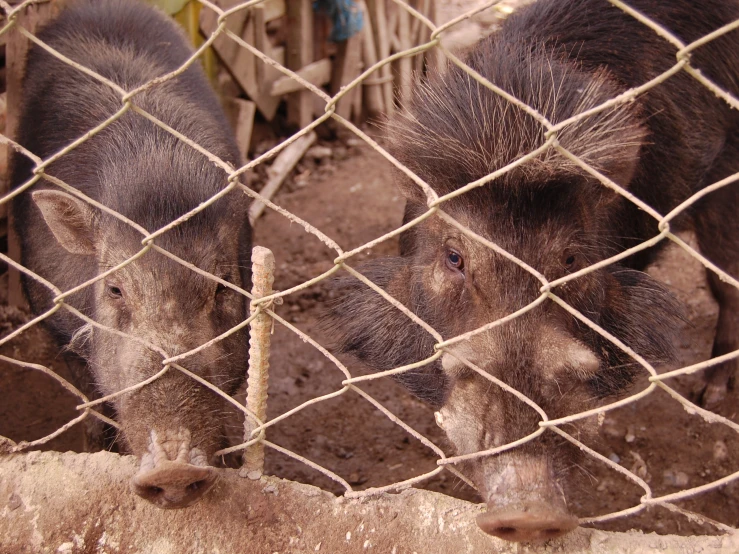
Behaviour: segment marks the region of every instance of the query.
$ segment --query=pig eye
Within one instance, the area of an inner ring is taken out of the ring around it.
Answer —
[[[574,253],[566,251],[562,257],[562,264],[566,270],[570,271],[570,270],[574,269],[578,261],[577,257]]]
[[[221,283],[218,283],[216,289],[216,296],[219,296],[224,294],[230,291],[231,289],[225,285]],[[229,282],[230,284],[231,280],[226,276],[221,276],[220,278],[224,281]]]
[[[120,300],[123,296],[123,291],[118,286],[106,284],[106,293],[108,297],[114,300]]]
[[[460,271],[464,270],[464,261],[460,253],[454,250],[450,249],[447,252],[446,260],[446,264],[448,268],[453,270]]]

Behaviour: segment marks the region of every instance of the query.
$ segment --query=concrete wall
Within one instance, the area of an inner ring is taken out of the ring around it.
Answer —
[[[163,511],[136,497],[127,485],[136,468],[135,459],[104,452],[89,454],[35,452],[23,455],[0,456],[0,554],[41,553],[101,553],[192,554],[350,553],[429,554],[433,553],[498,552],[636,553],[641,552],[700,553],[739,552],[739,535],[716,537],[683,537],[604,532],[581,528],[563,539],[541,547],[519,547],[484,535],[473,522],[483,507],[432,492],[415,490],[363,500],[343,500],[317,488],[268,477],[255,481],[239,477],[237,470],[223,470],[219,483],[198,505],[182,510]]]

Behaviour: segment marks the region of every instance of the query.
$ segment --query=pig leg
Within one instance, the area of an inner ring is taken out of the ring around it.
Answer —
[[[719,313],[715,337],[712,352],[712,357],[717,357],[735,351],[739,349],[739,291],[730,284],[722,282],[713,272],[709,272],[708,279],[713,294],[719,304]],[[727,392],[732,388],[739,366],[739,359],[734,359],[712,367],[705,371],[705,384],[701,393],[700,402],[704,407],[717,412],[726,400]],[[737,271],[732,271],[731,275],[736,275]]]
[[[696,221],[696,231],[701,252],[719,267],[735,278],[739,278],[739,223],[736,218],[739,207],[739,184],[732,183],[708,195],[698,206]],[[723,281],[710,269],[707,273],[709,286],[719,306],[719,312],[715,337],[712,352],[712,358],[739,350],[739,289]],[[709,368],[704,375],[706,381],[698,392],[698,401],[703,407],[717,412],[726,401],[727,392],[731,389],[739,367],[739,359],[734,359]],[[710,184],[736,172],[739,155],[739,137],[735,137],[725,147],[705,183]]]

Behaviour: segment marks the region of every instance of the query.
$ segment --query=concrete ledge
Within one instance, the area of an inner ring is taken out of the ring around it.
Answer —
[[[411,489],[398,494],[385,494],[370,500],[347,500],[313,487],[269,477],[256,481],[240,478],[236,470],[223,470],[218,484],[199,504],[184,510],[163,511],[136,497],[127,485],[136,468],[135,459],[104,452],[89,454],[34,452],[22,455],[0,456],[0,553],[107,553],[186,554],[244,553],[255,554],[324,552],[332,554],[380,552],[390,554],[430,553],[499,552],[635,553],[640,552],[700,553],[739,552],[739,535],[714,537],[685,537],[603,532],[582,528],[561,540],[537,547],[519,547],[487,536],[477,529],[473,519],[483,507],[435,493]]]

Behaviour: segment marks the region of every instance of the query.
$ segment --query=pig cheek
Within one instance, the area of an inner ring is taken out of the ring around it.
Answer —
[[[483,413],[476,413],[480,409],[485,410],[486,407],[480,406],[476,401],[464,402],[460,397],[464,395],[459,391],[456,395],[454,389],[446,404],[437,412],[436,417],[437,424],[444,430],[457,455],[469,454],[498,446],[501,441],[501,437],[496,435],[493,428],[485,423],[488,418],[482,417]],[[480,460],[475,459],[460,464],[460,469],[477,483],[483,474],[478,475],[481,467]],[[495,412],[495,407],[488,407],[487,412]]]
[[[475,458],[456,463],[455,467],[464,475],[474,483],[480,492],[484,490],[487,461],[490,457],[486,456],[479,458]],[[451,443],[456,455],[470,454],[482,450],[476,444],[473,437],[469,436],[467,430],[457,428],[453,428],[447,433],[447,438]]]
[[[469,454],[478,451],[475,435],[478,430],[474,422],[475,427],[469,427],[467,422],[460,421],[460,419],[451,417],[448,410],[442,409],[436,413],[442,415],[443,419],[443,429],[454,450],[454,454],[459,455]],[[481,472],[481,466],[478,460],[473,459],[461,462],[456,464],[458,469],[475,483],[478,484],[483,476]],[[437,415],[437,424],[440,418]]]
[[[440,299],[448,298],[452,298],[459,289],[464,283],[464,278],[461,274],[457,275],[451,275],[449,271],[444,268],[440,263],[434,262],[426,271],[424,277],[424,281],[429,291],[436,297]]]
[[[467,414],[462,414],[445,406],[438,412],[443,417],[437,418],[437,422],[441,421],[440,425],[445,432],[448,438],[454,447],[455,451],[458,455],[468,454],[474,452],[478,449],[479,443],[477,439],[480,435],[482,431],[480,424]]]
[[[136,384],[150,376],[147,372],[141,370],[148,364],[152,364],[146,358],[141,347],[129,340],[115,338],[99,341],[96,345],[96,352],[93,364],[100,388],[105,395],[114,393]],[[156,371],[161,368],[155,367]]]
[[[236,360],[245,360],[248,354],[249,342],[247,327],[206,348],[202,353],[205,358],[204,366],[208,373],[207,377],[209,381],[228,394],[233,394],[240,384],[245,376],[246,368],[234,362]],[[238,325],[247,318],[247,308],[242,296],[234,292],[232,300],[225,302],[220,306],[216,304],[209,322],[211,335],[203,338],[200,345],[224,333]]]

